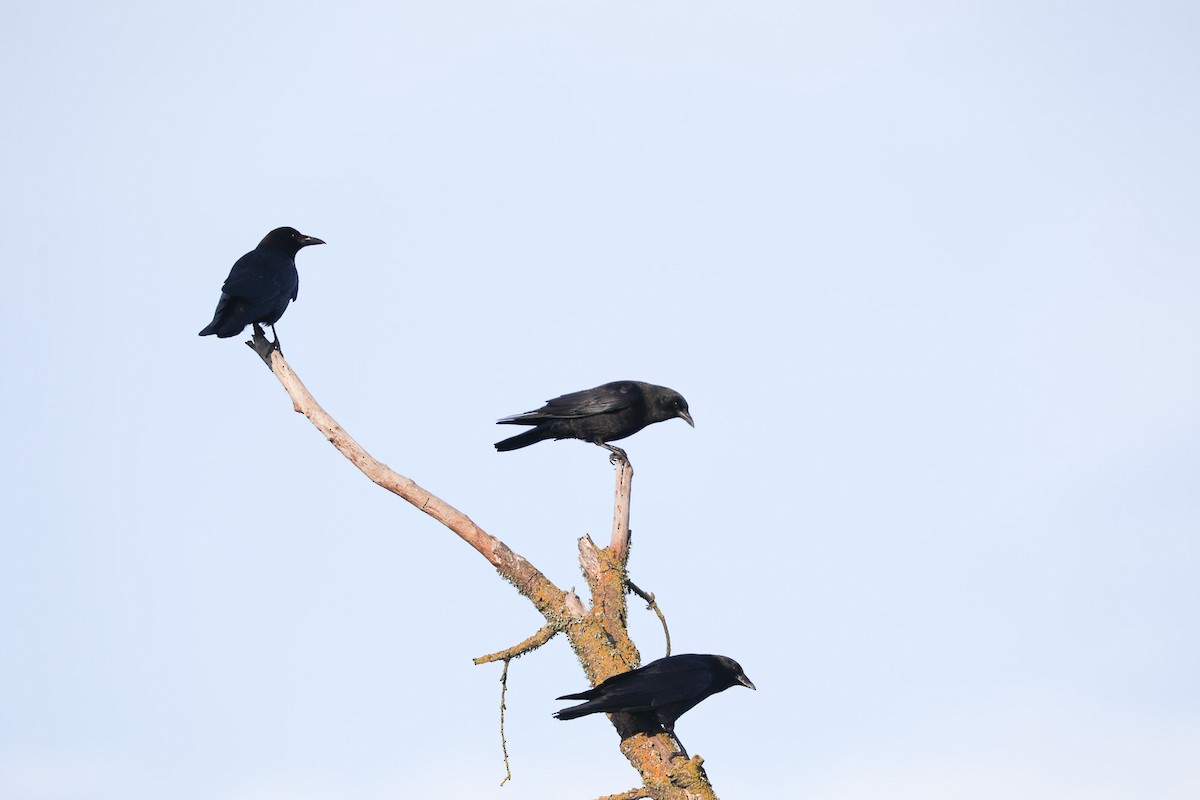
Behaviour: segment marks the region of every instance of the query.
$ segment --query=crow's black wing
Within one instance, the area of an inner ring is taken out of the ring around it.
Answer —
[[[701,656],[682,655],[654,662],[640,669],[616,675],[594,688],[585,692],[564,696],[558,699],[576,699],[592,701],[590,705],[596,710],[609,711],[648,711],[663,705],[698,702],[710,693],[715,681],[714,669],[709,661]]]
[[[272,259],[268,254],[255,250],[244,255],[236,261],[222,287],[224,293],[235,296],[252,296],[262,293],[277,282],[278,267],[272,264]]]
[[[532,422],[541,420],[581,418],[620,411],[643,401],[641,389],[634,381],[618,381],[590,389],[566,394],[548,401],[542,408],[522,414],[506,418],[500,422],[517,421]]]
[[[252,317],[266,316],[274,312],[281,313],[289,299],[294,299],[298,292],[298,272],[290,259],[269,252],[251,251],[236,262],[222,287],[223,294],[238,299]]]
[[[240,258],[235,263],[222,287],[223,292],[233,296],[254,299],[265,297],[294,297],[298,289],[298,275],[293,261],[285,256],[256,250],[248,253]]]

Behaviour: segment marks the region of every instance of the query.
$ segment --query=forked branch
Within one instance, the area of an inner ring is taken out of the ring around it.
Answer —
[[[626,562],[629,550],[629,499],[632,471],[626,460],[618,464],[613,536],[610,548],[599,549],[588,537],[580,543],[581,561],[594,600],[589,611],[572,591],[563,591],[526,560],[494,536],[489,535],[463,513],[371,456],[320,406],[278,350],[256,329],[248,345],[262,358],[291,398],[295,411],[306,416],[324,437],[368,478],[446,526],[477,551],[541,613],[548,623],[530,638],[509,649],[476,660],[476,664],[496,660],[507,661],[544,643],[560,630],[566,634],[592,685],[637,666],[640,658],[625,625]],[[623,793],[615,797],[644,796],[664,800],[716,800],[698,757],[686,760],[677,756],[671,737],[635,714],[612,714],[611,719],[621,737],[621,750],[641,775],[646,789]]]

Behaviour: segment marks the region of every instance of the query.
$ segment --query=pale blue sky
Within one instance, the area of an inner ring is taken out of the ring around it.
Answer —
[[[470,658],[516,643],[540,625],[534,610],[454,536],[365,480],[305,422],[241,340],[199,339],[230,264],[276,225],[292,225],[329,243],[300,253],[301,295],[278,326],[289,360],[327,409],[378,457],[460,508],[564,586],[579,585],[575,537],[608,533],[612,471],[600,449],[569,441],[498,455],[496,420],[561,393],[627,377],[669,385],[687,396],[698,425],[658,424],[627,442],[635,466],[632,577],[662,600],[677,650],[735,656],[760,689],[722,693],[682,718],[678,732],[726,798],[1176,800],[1200,796],[1200,368],[1200,55],[1200,10],[1192,3],[517,3],[191,4],[9,3],[0,35],[0,263],[5,271],[0,410],[9,427],[0,483],[0,796],[8,800],[380,800],[401,797],[590,798],[636,784],[605,720],[554,721],[555,696],[587,685],[564,640],[512,666],[507,733],[515,780],[505,787],[497,730],[499,667],[472,667]],[[632,627],[646,661],[663,653],[657,620],[634,603]]]

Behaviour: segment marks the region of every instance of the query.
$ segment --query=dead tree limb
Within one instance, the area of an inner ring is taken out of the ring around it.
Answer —
[[[290,397],[295,411],[306,416],[322,435],[369,479],[434,518],[476,550],[542,614],[548,624],[520,645],[496,655],[507,663],[508,651],[534,648],[560,630],[565,633],[592,686],[639,665],[641,659],[626,628],[626,563],[629,551],[629,501],[632,472],[627,460],[618,460],[613,539],[609,548],[598,548],[588,536],[579,541],[581,564],[593,599],[589,610],[571,590],[563,591],[525,559],[474,523],[469,517],[370,455],[320,406],[279,351],[270,344],[260,330],[255,330],[253,340],[246,343],[263,359]],[[670,737],[650,716],[618,713],[609,716],[621,738],[620,749],[642,777],[645,796],[663,800],[717,800],[698,757],[680,758]]]
[[[560,631],[562,627],[552,624],[547,624],[534,634],[518,644],[504,650],[475,658],[472,662],[476,665],[498,661],[507,661],[521,656],[547,643]]]
[[[616,458],[616,484],[614,504],[613,529],[610,545],[610,549],[614,557],[623,564],[627,561],[631,535],[629,525],[631,489],[633,470],[628,459]]]

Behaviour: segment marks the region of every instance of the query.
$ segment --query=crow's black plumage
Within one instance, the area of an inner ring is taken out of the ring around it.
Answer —
[[[255,249],[237,260],[226,279],[213,319],[198,335],[202,336],[215,334],[222,339],[240,334],[247,324],[263,323],[271,326],[274,334],[274,323],[278,321],[291,301],[297,298],[298,290],[298,274],[295,263],[295,256],[304,246],[324,244],[321,239],[301,234],[292,227],[282,227],[273,230],[265,236]]]
[[[682,654],[657,660],[643,667],[613,676],[591,690],[562,696],[556,699],[586,700],[582,704],[563,709],[553,715],[560,720],[568,720],[599,712],[649,713],[654,715],[665,731],[673,737],[686,757],[686,751],[674,732],[675,721],[683,714],[708,697],[733,686],[740,685],[755,689],[753,684],[736,661],[725,656],[701,654]]]
[[[617,381],[590,389],[564,395],[548,401],[543,408],[499,420],[498,424],[531,425],[533,429],[495,444],[497,451],[511,451],[543,440],[573,438],[595,443],[625,458],[624,451],[607,443],[632,435],[650,424],[678,417],[695,427],[686,400],[677,392],[668,388],[638,381]]]

